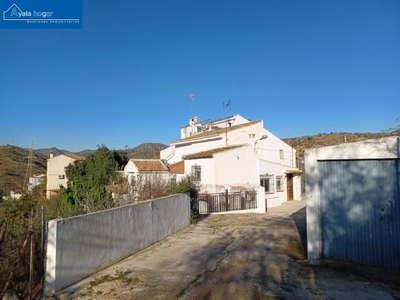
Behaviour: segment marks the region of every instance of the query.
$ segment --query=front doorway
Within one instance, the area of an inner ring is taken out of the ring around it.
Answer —
[[[294,199],[293,194],[293,174],[287,174],[287,200],[289,201]]]

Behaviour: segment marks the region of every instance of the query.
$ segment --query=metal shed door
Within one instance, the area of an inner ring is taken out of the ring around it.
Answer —
[[[400,185],[400,179],[399,160],[353,160],[331,161],[318,161],[319,174],[322,253],[322,258],[365,264],[384,268],[400,270],[400,201],[399,197]]]

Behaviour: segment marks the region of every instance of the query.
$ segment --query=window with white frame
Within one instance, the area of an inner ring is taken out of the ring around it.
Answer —
[[[272,175],[264,175],[260,177],[260,185],[264,187],[265,191],[265,193],[274,193],[274,176]]]
[[[201,166],[197,165],[193,165],[191,169],[192,169],[192,175],[194,180],[197,181],[201,181]]]
[[[283,176],[276,176],[276,188],[277,192],[281,192],[284,191],[284,180]]]

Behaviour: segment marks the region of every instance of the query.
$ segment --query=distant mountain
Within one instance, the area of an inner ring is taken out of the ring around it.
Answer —
[[[49,148],[35,149],[34,152],[39,154],[47,158],[50,156],[50,152],[53,152],[53,155],[56,156],[61,155],[59,154],[71,153],[70,151],[66,150],[61,150],[55,147],[51,147],[53,148]]]
[[[74,154],[77,154],[85,157],[95,152],[97,150],[86,149],[78,152],[74,152]]]
[[[159,143],[144,143],[132,149],[128,149],[127,152],[129,158],[141,158],[146,159],[159,158],[160,151],[168,147],[167,145]]]
[[[7,195],[11,191],[18,192],[22,192],[26,173],[27,173],[29,150],[14,146],[8,145],[0,146],[0,187]],[[47,157],[39,153],[33,152],[32,175],[46,174]]]
[[[133,148],[123,150],[127,152],[129,158],[141,158],[145,159],[154,158],[159,156],[160,151],[168,147],[167,145],[159,143],[143,143]],[[73,152],[66,150],[61,150],[55,147],[50,148],[44,148],[33,151],[38,154],[47,158],[50,156],[50,152],[53,152],[54,156],[57,156],[63,154],[71,153],[80,155],[85,157],[95,152],[96,150],[87,149],[77,152]]]

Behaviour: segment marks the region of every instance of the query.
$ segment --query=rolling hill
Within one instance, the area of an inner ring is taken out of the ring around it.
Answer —
[[[18,192],[18,193],[22,192],[24,180],[27,172],[29,150],[14,146],[8,145],[0,146],[0,189],[4,191],[7,195],[11,191]],[[32,170],[32,174],[46,174],[46,157],[39,153],[34,152],[33,155]]]
[[[16,146],[7,145],[3,146],[0,146],[0,188],[4,193],[8,195],[10,191],[21,193],[23,189],[24,182],[27,171],[28,163],[29,150],[18,147]],[[52,151],[55,156],[65,153],[74,153],[67,150],[61,150],[55,147],[35,150],[33,156],[32,175],[46,174],[47,160],[51,151]],[[155,158],[159,156],[159,152],[167,147],[166,145],[158,143],[144,143],[134,148],[126,150],[129,158]],[[96,150],[84,150],[76,153],[83,156],[87,156]]]

